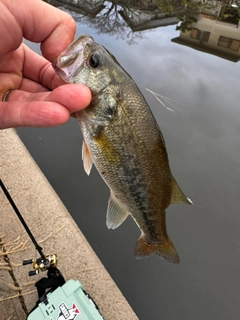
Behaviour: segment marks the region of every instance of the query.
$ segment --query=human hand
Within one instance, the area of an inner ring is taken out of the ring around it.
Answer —
[[[15,1],[2,0],[0,3],[0,28],[1,32],[0,43],[0,129],[12,127],[27,126],[34,126],[39,127],[59,125],[65,122],[69,119],[69,114],[84,108],[90,103],[91,97],[90,91],[85,85],[65,84],[57,77],[51,63],[67,46],[73,40],[75,32],[75,23],[71,16],[64,12],[51,6],[40,0],[21,0],[21,6],[17,5]],[[33,42],[41,43],[41,49],[43,57],[34,52],[21,42],[24,37]],[[2,101],[6,97],[6,102]],[[8,90],[12,90],[7,94]]]

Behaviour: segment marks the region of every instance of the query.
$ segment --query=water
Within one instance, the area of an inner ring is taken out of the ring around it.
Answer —
[[[238,60],[238,52],[225,48],[225,58],[219,58],[224,54],[214,49],[215,56],[172,41],[180,34],[175,25],[170,25],[133,32],[113,9],[107,19],[103,20],[103,10],[94,18],[71,11],[77,22],[77,34],[87,33],[113,53],[136,82],[151,107],[165,137],[172,171],[182,189],[194,201],[194,206],[174,205],[167,210],[167,226],[169,235],[179,254],[181,261],[180,265],[173,265],[162,260],[156,256],[141,260],[135,260],[132,253],[140,231],[130,217],[117,230],[107,230],[105,223],[105,215],[109,193],[108,189],[94,168],[89,178],[84,172],[81,161],[81,134],[76,120],[72,119],[66,124],[60,127],[43,129],[23,128],[17,130],[19,135],[73,217],[97,254],[141,320],[176,320],[214,320],[239,319],[240,287],[239,280],[240,258],[239,232],[240,228],[239,201],[240,134],[239,83],[240,63],[230,60]],[[229,38],[240,39],[239,30],[231,25],[214,24],[201,18],[200,27],[205,23],[215,39],[220,31]],[[205,42],[200,49],[207,51]],[[224,29],[218,31],[219,25]],[[146,89],[160,95],[153,94]],[[159,102],[156,97],[164,103]],[[163,96],[172,100],[167,100]]]

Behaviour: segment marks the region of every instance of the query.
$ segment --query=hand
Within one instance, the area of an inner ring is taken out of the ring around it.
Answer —
[[[51,6],[40,0],[22,0],[21,5],[17,5],[15,1],[3,0],[0,3],[0,28],[1,32],[0,43],[0,129],[12,127],[27,126],[34,126],[38,127],[59,125],[65,123],[69,118],[70,114],[85,107],[90,103],[91,97],[90,89],[83,85],[64,84],[56,75],[51,65],[51,63],[67,46],[74,38],[75,30],[75,23],[71,16],[64,12]],[[33,42],[41,43],[41,49],[43,57],[30,50],[26,45],[22,44],[23,37]],[[2,103],[3,97],[7,97],[7,101]],[[11,90],[7,96],[4,95]]]

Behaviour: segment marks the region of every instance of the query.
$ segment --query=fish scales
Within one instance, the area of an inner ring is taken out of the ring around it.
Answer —
[[[60,55],[55,63],[55,69],[60,78],[68,83],[82,83],[88,86],[92,93],[92,103],[85,109],[78,112],[77,116],[84,139],[83,148],[83,158],[85,171],[89,174],[93,163],[110,189],[110,196],[107,213],[107,226],[114,229],[120,225],[130,214],[142,232],[134,252],[136,257],[142,257],[157,254],[168,261],[178,263],[179,257],[167,234],[165,210],[172,203],[192,203],[189,199],[183,194],[171,173],[165,143],[159,127],[143,96],[131,78],[121,67],[114,57],[103,47],[95,43],[91,36],[81,36]]]
[[[168,161],[161,153],[162,161],[158,161],[154,155],[159,149],[161,152],[162,142],[156,129],[156,123],[149,110],[145,108],[145,102],[142,96],[136,95],[126,101],[125,96],[129,97],[129,91],[132,92],[133,86],[124,86],[124,82],[121,87],[123,94],[123,102],[118,105],[120,116],[115,118],[108,126],[103,129],[103,137],[94,138],[89,134],[90,130],[85,126],[85,122],[81,123],[82,130],[88,144],[94,163],[108,185],[111,186],[114,193],[125,205],[127,209],[138,222],[139,214],[144,220],[139,225],[143,231],[151,232],[151,238],[155,234],[155,227],[151,231],[152,225],[151,221],[157,213],[161,210],[160,205],[166,207],[170,204],[169,191],[172,185],[165,183],[169,181],[170,171],[161,169],[163,163]],[[106,161],[107,154],[115,155],[118,161]],[[103,144],[99,147],[98,140],[108,141],[107,146]],[[159,197],[153,196],[150,202],[148,200],[155,192]],[[119,145],[119,138],[122,143]],[[151,142],[149,144],[149,138],[151,138]],[[160,149],[158,144],[160,141]],[[139,155],[145,155],[140,157]]]

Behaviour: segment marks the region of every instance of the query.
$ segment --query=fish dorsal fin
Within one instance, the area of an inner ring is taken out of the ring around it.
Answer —
[[[178,185],[174,177],[172,175],[172,189],[171,200],[171,204],[181,203],[188,204],[193,204],[191,200],[184,195],[184,194]]]
[[[93,164],[89,150],[84,140],[83,139],[82,150],[82,156],[83,164],[85,172],[89,175],[92,167],[92,163]]]
[[[108,229],[114,229],[121,225],[125,220],[129,214],[129,212],[124,208],[120,202],[113,193],[111,190],[111,194],[108,203],[107,213],[106,222]]]

